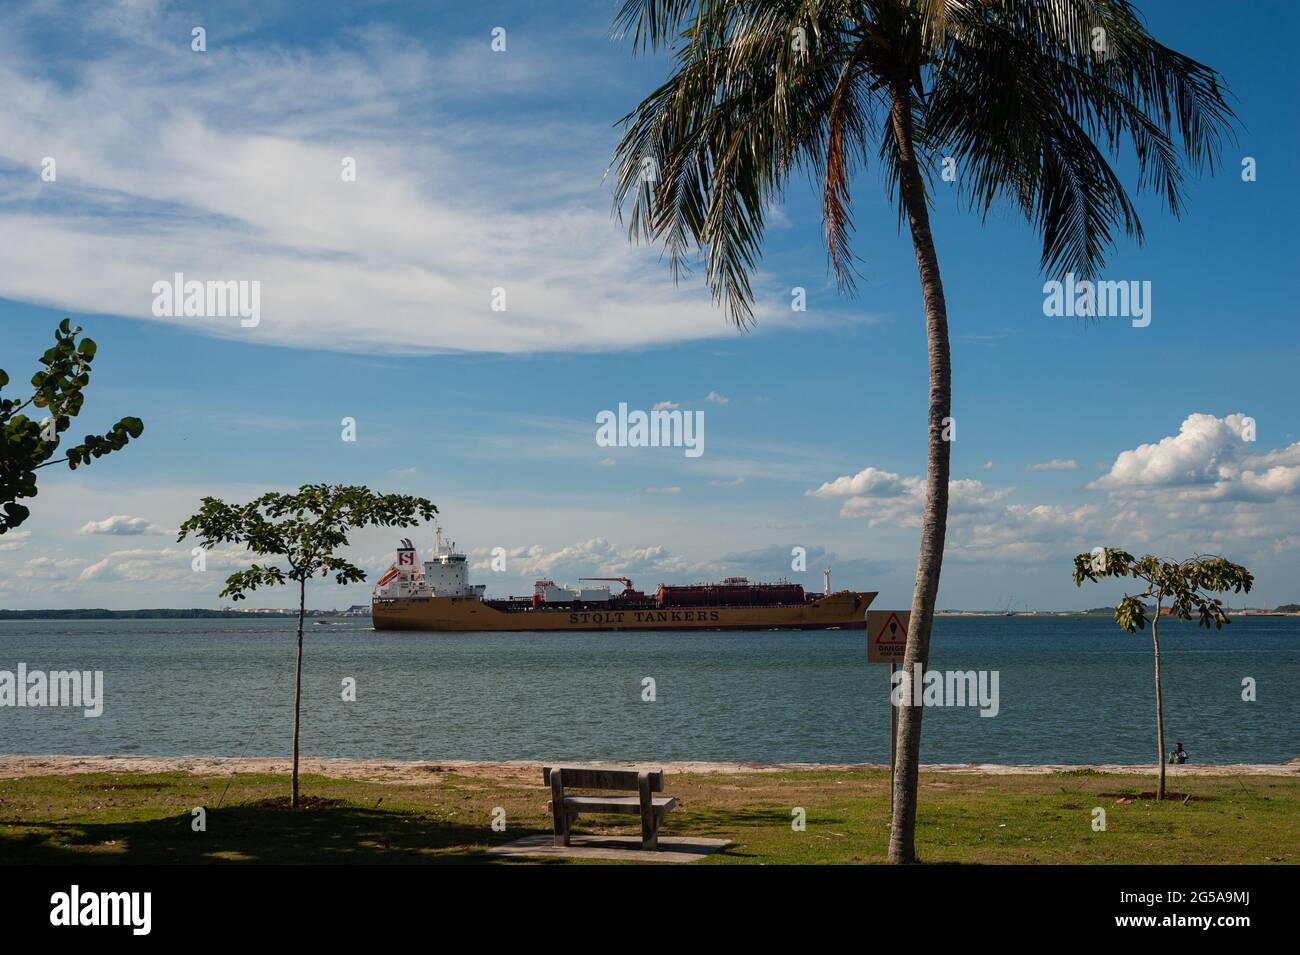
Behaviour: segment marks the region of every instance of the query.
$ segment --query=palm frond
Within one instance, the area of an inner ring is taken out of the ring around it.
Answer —
[[[981,216],[1008,199],[1042,236],[1042,268],[1094,274],[1121,233],[1142,242],[1143,230],[1133,201],[1111,163],[1130,150],[1137,162],[1137,190],[1152,189],[1175,216],[1182,213],[1186,172],[1212,171],[1234,121],[1222,79],[1213,69],[1157,43],[1129,0],[625,0],[614,26],[638,48],[672,51],[673,74],[627,116],[613,162],[616,212],[629,206],[629,235],[662,244],[677,280],[700,255],[711,294],[741,326],[753,318],[753,284],[769,207],[781,198],[793,170],[803,169],[819,184],[829,262],[841,290],[852,291],[852,177],[876,154],[890,199],[899,199],[899,153],[885,95],[906,85],[916,139],[912,145],[925,177],[935,159],[954,159],[961,193]],[[647,161],[656,177],[641,175]]]

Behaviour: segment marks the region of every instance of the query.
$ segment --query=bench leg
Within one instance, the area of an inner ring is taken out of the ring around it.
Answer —
[[[643,850],[657,850],[657,833],[659,822],[659,817],[654,808],[650,785],[650,774],[646,772],[639,772],[638,777],[639,809],[641,822]]]
[[[642,850],[658,850],[657,836],[660,820],[659,815],[653,812],[648,815],[641,815],[642,841]]]
[[[553,845],[557,847],[568,846],[570,841],[570,832],[572,817],[559,808],[552,808],[554,830]]]
[[[551,772],[550,778],[551,792],[551,806],[554,827],[553,846],[558,847],[568,846],[570,842],[570,826],[571,816],[565,809],[562,776],[562,770],[556,769]]]

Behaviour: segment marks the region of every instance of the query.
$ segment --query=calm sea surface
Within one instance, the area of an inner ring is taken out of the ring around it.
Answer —
[[[406,634],[373,632],[368,618],[338,618],[330,626],[308,626],[304,671],[303,752],[321,756],[439,759],[564,759],[883,762],[887,755],[888,667],[865,663],[865,636],[840,632],[517,634]],[[105,681],[104,715],[85,719],[77,709],[0,707],[0,754],[288,755],[292,708],[294,621],[249,619],[0,622],[0,670],[102,670]],[[924,762],[1148,762],[1155,756],[1150,634],[1129,636],[1103,618],[940,618],[933,638],[932,669],[999,670],[1000,714],[983,719],[975,708],[926,709],[922,756]],[[1195,762],[1284,761],[1300,755],[1300,618],[1240,618],[1220,634],[1185,624],[1167,625],[1162,640],[1168,749],[1180,738]],[[357,702],[341,701],[341,682],[356,679]],[[657,701],[642,702],[642,679],[656,680]],[[1256,680],[1257,702],[1242,702],[1242,680]]]

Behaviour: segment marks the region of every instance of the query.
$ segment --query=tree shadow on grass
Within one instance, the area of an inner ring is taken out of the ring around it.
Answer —
[[[363,808],[345,804],[295,810],[267,804],[239,804],[207,811],[206,831],[193,831],[194,816],[189,812],[144,820],[96,822],[0,819],[0,856],[9,864],[192,864],[221,863],[300,864],[405,864],[491,862],[495,859],[478,855],[486,847],[516,839],[534,829],[497,833],[486,826],[469,826],[440,820],[415,812]]]
[[[523,860],[483,855],[484,849],[550,831],[536,825],[511,826],[507,832],[494,832],[489,825],[471,825],[413,810],[364,806],[333,798],[305,797],[305,808],[289,809],[286,795],[206,809],[206,831],[194,832],[195,816],[188,810],[160,816],[106,821],[71,819],[0,818],[0,857],[8,864],[211,864],[234,863],[281,864],[504,864]],[[748,829],[789,829],[789,810],[779,806],[726,807],[693,809],[688,813],[670,815],[662,831],[666,835],[735,838]],[[639,834],[639,823],[596,815],[582,817],[578,831]],[[734,843],[720,853],[734,858],[754,855]],[[841,825],[848,821],[836,814],[818,817],[819,824]],[[132,810],[138,814],[165,811],[156,805]],[[535,858],[532,863],[557,864],[568,860]]]

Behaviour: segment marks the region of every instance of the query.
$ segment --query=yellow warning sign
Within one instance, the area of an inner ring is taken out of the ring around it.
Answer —
[[[894,662],[899,663],[903,661],[908,627],[910,619],[910,611],[882,611],[867,611],[868,662]]]

